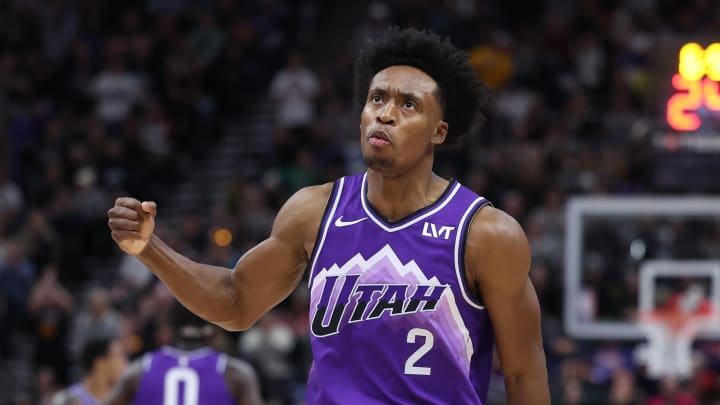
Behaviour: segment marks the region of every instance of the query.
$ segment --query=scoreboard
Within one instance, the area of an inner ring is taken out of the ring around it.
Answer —
[[[717,117],[714,113],[720,112],[720,43],[712,43],[705,48],[695,41],[682,46],[679,52],[677,72],[672,75],[672,87],[676,92],[667,100],[666,119],[669,126],[676,131],[696,131],[703,125],[702,111],[709,112],[706,116],[712,118]]]

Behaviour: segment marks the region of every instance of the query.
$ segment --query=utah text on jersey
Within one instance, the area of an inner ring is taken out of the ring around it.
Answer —
[[[438,302],[448,289],[448,285],[440,284],[435,278],[427,280],[413,261],[404,265],[394,263],[385,269],[380,269],[370,264],[380,258],[394,262],[400,262],[388,244],[375,255],[366,261],[358,254],[343,267],[333,266],[320,272],[322,281],[315,283],[313,290],[320,289],[320,296],[315,308],[311,326],[312,332],[317,338],[337,334],[341,325],[377,319],[386,313],[390,316],[399,316],[421,312],[431,312],[436,310]],[[364,271],[369,269],[375,270],[392,270],[405,272],[401,278],[412,282],[398,283],[397,277],[390,278],[394,283],[360,283]],[[319,291],[313,291],[314,296]]]

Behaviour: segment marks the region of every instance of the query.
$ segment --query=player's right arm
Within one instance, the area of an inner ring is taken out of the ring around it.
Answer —
[[[141,202],[132,198],[118,198],[108,213],[112,237],[122,250],[137,257],[165,284],[179,301],[197,315],[227,330],[244,330],[250,327],[265,313],[288,296],[298,284],[307,265],[321,219],[332,188],[331,184],[302,188],[286,202],[275,219],[270,237],[262,242],[242,256],[233,269],[203,264],[191,260],[172,249],[153,234],[155,217],[157,210],[154,202]]]
[[[237,405],[263,405],[264,403],[261,397],[259,383],[255,372],[249,364],[238,359],[231,358],[228,362],[225,374],[225,379],[233,397]]]

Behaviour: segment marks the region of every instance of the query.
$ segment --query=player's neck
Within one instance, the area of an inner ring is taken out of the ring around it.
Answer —
[[[204,340],[184,340],[180,339],[172,346],[177,349],[185,351],[192,351],[206,347],[207,347],[207,342]]]
[[[112,387],[112,384],[110,384],[105,376],[95,374],[91,374],[84,377],[82,382],[84,386],[87,390],[93,397],[99,401],[104,401]]]
[[[377,172],[370,169],[367,175],[367,198],[374,209],[390,222],[400,219],[437,201],[443,194],[449,182],[430,171],[426,171],[419,173],[411,173],[407,175],[393,178],[388,178]]]

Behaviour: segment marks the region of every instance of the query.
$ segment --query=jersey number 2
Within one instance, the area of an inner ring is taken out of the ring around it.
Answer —
[[[184,384],[184,400],[182,405],[198,405],[199,401],[199,377],[195,370],[187,367],[174,367],[165,374],[164,383],[164,405],[177,405],[180,397],[180,384]]]
[[[431,367],[421,367],[414,364],[430,351],[434,343],[434,335],[428,330],[420,328],[413,328],[408,332],[407,339],[407,343],[415,344],[417,336],[425,337],[424,343],[414,352],[409,356],[405,363],[404,373],[407,375],[431,375]]]

